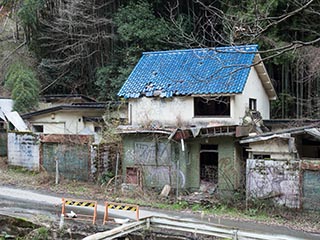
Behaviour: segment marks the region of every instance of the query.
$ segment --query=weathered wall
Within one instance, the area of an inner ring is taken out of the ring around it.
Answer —
[[[107,175],[113,174],[113,176],[116,172],[116,168],[120,169],[120,162],[121,164],[119,151],[120,145],[117,143],[107,143],[109,144],[105,144],[93,145],[91,150],[91,178],[96,181],[99,180],[103,180],[105,174],[109,174]],[[118,159],[118,167],[117,164],[117,157]],[[122,174],[119,171],[118,174]]]
[[[158,187],[162,188],[166,183],[175,188],[177,185],[177,174],[179,174],[179,187],[188,189],[197,190],[200,186],[200,148],[201,144],[217,144],[219,151],[218,178],[219,190],[234,190],[239,184],[240,174],[239,165],[234,163],[235,153],[233,139],[232,137],[218,137],[207,141],[204,139],[190,139],[185,141],[185,152],[182,151],[181,143],[168,141],[167,136],[160,138],[156,138],[151,135],[126,135],[123,139],[124,156],[123,165],[123,174],[126,175],[126,168],[136,166],[140,168],[143,175],[143,185],[149,187]]]
[[[242,94],[237,95],[236,94],[234,107],[235,111],[235,117],[242,118],[244,115],[245,111],[249,106],[249,98],[253,98],[257,100],[257,110],[260,112],[263,119],[269,119],[270,117],[270,103],[265,89],[263,86],[261,81],[258,76],[256,69],[252,66],[249,74],[247,82],[243,91]]]
[[[129,120],[132,125],[140,125],[144,126],[157,123],[161,125],[178,125],[182,123],[190,125],[200,124],[207,125],[210,123],[222,123],[225,125],[235,125],[240,123],[245,114],[245,110],[249,105],[249,98],[253,98],[257,100],[257,109],[261,114],[264,119],[269,119],[270,106],[269,99],[254,67],[252,67],[245,87],[242,94],[231,96],[230,103],[230,117],[194,117],[194,104],[193,97],[189,96],[185,96],[170,98],[143,97],[138,99],[129,99]]]
[[[300,192],[299,188],[300,184],[299,165],[299,161],[267,160],[247,159],[247,166],[246,170],[247,182],[246,186],[247,196],[248,199],[252,198],[269,199],[277,204],[282,205],[293,208],[300,208]]]
[[[91,117],[90,116],[96,117],[97,113],[88,111],[87,112],[75,111],[70,111],[68,112],[57,112],[53,113],[55,118],[52,118],[52,113],[32,117],[29,121],[32,125],[43,125],[44,134],[77,134],[85,128],[87,128],[94,132],[94,126],[93,122],[83,122],[83,116]],[[101,110],[101,116],[104,114]]]
[[[288,138],[276,138],[275,136],[275,138],[263,141],[254,142],[249,144],[249,148],[247,150],[249,153],[249,158],[253,158],[253,154],[261,155],[266,154],[270,154],[270,158],[272,159],[283,160],[295,159],[296,155],[296,151],[295,147],[291,147],[290,141],[294,141],[292,139]]]
[[[302,182],[302,205],[303,209],[313,210],[317,210],[320,211],[320,160],[304,160],[301,164],[303,181]]]
[[[31,133],[9,132],[8,135],[8,164],[11,165],[24,167],[29,169],[33,169],[35,170],[39,169],[39,136]]]
[[[162,188],[166,183],[172,186],[176,186],[177,179],[176,175],[177,171],[173,148],[172,144],[165,138],[162,139],[156,138],[152,135],[142,135],[136,136],[128,135],[124,137],[123,145],[124,151],[124,159],[122,165],[123,173],[126,177],[126,169],[129,167],[137,167],[141,170],[142,176],[142,181],[144,186],[149,187],[153,187]],[[180,175],[180,187],[184,187],[184,174],[180,171],[178,171]]]
[[[200,184],[200,150],[201,144],[213,144],[218,145],[218,185],[219,191],[232,191],[236,189],[239,185],[240,173],[239,165],[235,161],[235,146],[233,137],[214,137],[216,138],[196,139],[192,139],[187,142],[189,147],[188,152],[189,157],[188,161],[190,164],[186,170],[188,174],[186,178],[191,187],[199,188]]]
[[[41,164],[44,169],[51,174],[55,174],[56,170],[56,163],[58,163],[59,175],[69,179],[84,180],[89,180],[91,171],[91,148],[90,146],[93,140],[92,136],[82,135],[65,135],[54,134],[50,135],[41,135]]]
[[[5,130],[1,130],[0,128],[0,156],[2,157],[7,156],[7,131]]]

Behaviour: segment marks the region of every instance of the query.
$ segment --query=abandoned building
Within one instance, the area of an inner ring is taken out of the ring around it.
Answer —
[[[242,46],[151,52],[145,52],[117,95],[128,100],[128,124],[119,127],[123,142],[123,152],[122,171],[127,184],[138,184],[144,187],[161,189],[165,185],[169,185],[173,188],[193,190],[205,189],[212,192],[229,193],[244,187],[245,177],[245,153],[239,143],[237,135],[238,127],[242,125],[244,117],[248,111],[259,113],[261,118],[269,120],[270,100],[276,99],[276,94],[257,49],[257,45]]]
[[[299,208],[315,210],[320,210],[320,205],[319,201],[320,197],[319,185],[320,173],[320,136],[319,123],[315,122],[309,126],[297,127],[293,127],[282,130],[278,130],[244,138],[240,140],[241,145],[246,148],[248,155],[246,170],[246,174],[247,182],[246,187],[247,199],[256,198],[270,200],[277,204],[293,208]]]
[[[0,115],[1,121],[6,123],[2,126],[13,125],[11,128],[0,129],[0,142],[1,156],[7,157],[7,163],[12,166],[18,166],[33,170],[37,170],[41,169],[46,171],[50,174],[54,174],[58,171],[60,176],[71,179],[82,180],[96,180],[106,172],[110,171],[114,171],[114,163],[118,153],[117,143],[107,144],[102,137],[102,131],[104,127],[104,117],[121,119],[126,118],[126,110],[121,103],[113,102],[102,103],[83,95],[75,94],[61,94],[57,95],[48,95],[42,96],[38,110],[24,114],[21,119],[19,114],[10,110]],[[22,121],[17,122],[18,118]]]

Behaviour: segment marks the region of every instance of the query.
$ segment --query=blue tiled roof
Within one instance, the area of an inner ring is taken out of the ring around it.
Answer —
[[[151,96],[170,97],[180,95],[195,95],[218,94],[236,94],[242,92],[249,74],[250,68],[253,62],[255,54],[258,50],[258,45],[247,45],[243,46],[221,47],[215,48],[197,49],[149,52],[145,52],[120,90],[118,96],[129,98],[138,98],[142,96]]]

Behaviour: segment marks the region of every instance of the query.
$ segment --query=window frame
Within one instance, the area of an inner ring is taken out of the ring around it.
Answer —
[[[210,100],[203,97],[193,97],[193,104],[194,110],[193,114],[195,118],[214,118],[218,117],[221,118],[225,117],[226,118],[230,118],[231,116],[231,96],[217,96]],[[226,106],[224,110],[222,104]],[[204,102],[207,101],[207,104]]]
[[[253,98],[249,98],[249,110],[253,111],[257,111],[257,99]]]

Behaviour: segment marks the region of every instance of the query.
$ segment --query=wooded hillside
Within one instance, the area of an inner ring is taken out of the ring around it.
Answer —
[[[85,94],[103,100],[115,99],[117,92],[137,62],[143,51],[157,51],[161,50],[210,47],[246,44],[259,44],[261,53],[278,95],[278,100],[272,104],[272,118],[320,118],[320,0],[275,0],[271,1],[259,0],[245,0],[240,2],[232,0],[188,0],[184,1],[142,0],[125,1],[121,0],[98,0],[92,1],[76,0],[0,0],[0,43],[15,41],[16,45],[1,55],[1,96],[5,88],[13,98],[18,99],[16,109],[25,112],[36,106],[36,97],[41,94],[74,93]],[[27,45],[29,52],[24,52],[22,57],[17,57],[17,51]],[[12,22],[9,34],[3,35],[8,27],[8,20]],[[30,104],[26,106],[22,103],[27,99]]]

